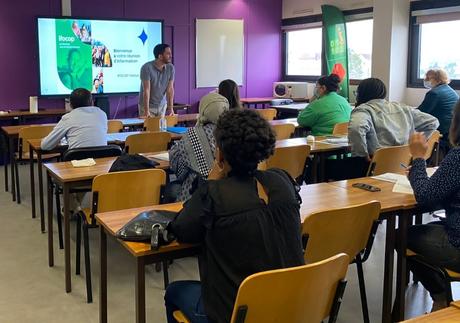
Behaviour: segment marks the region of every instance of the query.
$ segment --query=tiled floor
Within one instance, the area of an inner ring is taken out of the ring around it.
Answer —
[[[98,259],[97,255],[98,241],[97,230],[90,231],[94,304],[86,304],[85,283],[83,267],[81,276],[72,275],[72,293],[66,294],[64,290],[63,251],[57,249],[57,238],[55,245],[55,268],[49,268],[47,262],[47,235],[40,233],[39,219],[31,219],[29,176],[28,166],[20,166],[22,194],[22,204],[17,204],[12,202],[10,193],[3,191],[3,167],[0,168],[0,317],[0,323],[52,323],[56,322],[81,323],[98,322]],[[108,251],[108,292],[109,322],[118,323],[134,322],[134,259],[115,241],[109,238]],[[380,322],[383,270],[383,254],[384,226],[380,226],[370,259],[364,265],[371,322]],[[152,268],[148,268],[147,281],[147,314],[148,322],[166,322],[163,302],[163,281],[161,273],[156,273]],[[340,310],[338,322],[362,322],[359,292],[355,267],[350,266],[344,301]],[[419,285],[410,285],[407,294],[406,318],[419,315],[429,310],[432,303],[420,283]],[[170,270],[170,280],[191,279],[199,279],[196,259],[189,258],[175,261]],[[75,224],[71,223],[72,273],[74,273],[75,237]]]

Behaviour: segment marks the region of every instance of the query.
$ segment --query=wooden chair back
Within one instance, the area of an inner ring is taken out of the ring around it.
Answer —
[[[305,167],[306,161],[310,153],[310,146],[305,144],[301,145],[288,147],[281,147],[275,148],[274,154],[268,159],[260,164],[258,168],[261,170],[272,168],[278,168],[282,169],[286,171],[295,179],[296,179],[303,175]]]
[[[277,125],[272,125],[272,127],[276,134],[276,139],[278,140],[287,139],[291,138],[292,135],[295,131],[295,126],[292,124],[281,124]]]
[[[121,132],[123,128],[123,124],[122,121],[118,120],[108,120],[108,124],[107,133],[114,133]]]
[[[401,164],[409,165],[411,158],[410,150],[408,145],[398,146],[386,147],[378,149],[375,153],[370,164],[367,172],[367,176],[374,176],[382,174],[389,172],[400,172],[402,169]]]
[[[18,135],[19,141],[19,151],[21,155],[29,153],[29,145],[27,144],[27,140],[34,139],[40,139],[45,138],[54,128],[53,124],[48,126],[42,125],[32,125],[27,127],[21,128]]]
[[[230,323],[265,323],[288,322],[320,322],[328,317],[337,317],[338,309],[337,303],[343,292],[346,284],[345,279],[350,258],[344,254],[338,254],[333,257],[316,263],[290,268],[266,271],[254,274],[246,278],[240,285],[233,309]],[[190,323],[182,312],[176,310],[173,314],[178,323]]]
[[[348,135],[348,126],[349,122],[346,122],[342,123],[338,123],[334,125],[333,131],[332,135],[337,136],[344,135]]]
[[[338,253],[346,253],[352,260],[362,251],[366,248],[374,222],[378,219],[380,211],[380,203],[377,201],[372,201],[367,203],[343,208],[314,213],[308,216],[303,222],[302,233],[308,236],[307,244],[304,255],[306,263],[310,263],[326,259]]]
[[[165,151],[168,149],[168,145],[171,140],[171,134],[167,132],[145,132],[141,133],[128,136],[125,143],[125,148],[127,152],[131,154],[142,153],[148,153],[152,152]]]
[[[160,131],[160,125],[159,125],[161,117],[149,117],[144,120],[144,130],[147,131],[153,132]],[[171,115],[169,116],[165,116],[167,125],[167,127],[172,127],[178,124],[178,119],[177,115]]]
[[[159,204],[161,188],[166,182],[166,173],[160,169],[148,169],[141,170],[117,172],[109,173],[96,176],[93,180],[92,188],[93,196],[93,209],[91,213],[112,211],[146,206]],[[97,197],[94,196],[97,192]]]
[[[437,155],[437,153],[436,149],[439,149],[439,143],[441,136],[440,132],[437,130],[435,130],[430,137],[427,142],[428,148],[424,158],[426,160],[430,159],[430,156],[431,158],[434,151]],[[439,158],[434,158],[436,159],[435,163],[437,164],[438,161],[436,160]]]
[[[268,121],[274,120],[277,114],[277,110],[273,108],[267,108],[265,109],[258,109],[254,110],[257,111],[262,117]]]

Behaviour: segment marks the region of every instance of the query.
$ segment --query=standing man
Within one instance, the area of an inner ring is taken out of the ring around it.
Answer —
[[[174,114],[173,108],[174,94],[174,84],[175,69],[172,63],[171,65],[172,53],[170,46],[166,44],[159,44],[155,46],[154,51],[155,60],[145,63],[142,67],[140,72],[141,84],[139,96],[139,116],[142,117],[155,116],[170,115]]]

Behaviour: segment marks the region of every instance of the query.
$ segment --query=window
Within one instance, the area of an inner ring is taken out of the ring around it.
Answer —
[[[286,32],[286,76],[321,76],[322,35],[322,28],[311,28],[300,30],[290,31]]]
[[[455,38],[456,33],[460,30],[460,0],[438,0],[436,1],[419,1],[411,3],[410,41],[409,54],[408,87],[423,87],[423,79],[428,69],[435,68],[440,68],[445,69],[451,81],[450,86],[460,90],[460,44]]]
[[[367,19],[365,20],[351,21],[346,24],[347,31],[348,51],[349,77],[350,80],[362,80],[371,76],[372,47],[373,33],[373,19]]]
[[[452,21],[420,24],[420,62],[418,68],[418,78],[423,79],[425,76],[426,71],[432,68],[440,68],[445,69],[451,79],[460,79],[460,43],[454,39],[452,34],[446,31],[460,31],[460,20]]]

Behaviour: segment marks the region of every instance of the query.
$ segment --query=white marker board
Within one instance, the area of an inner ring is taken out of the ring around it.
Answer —
[[[217,87],[220,82],[225,79],[232,79],[239,85],[243,85],[244,57],[244,20],[219,19],[196,19],[196,88],[209,87]]]

